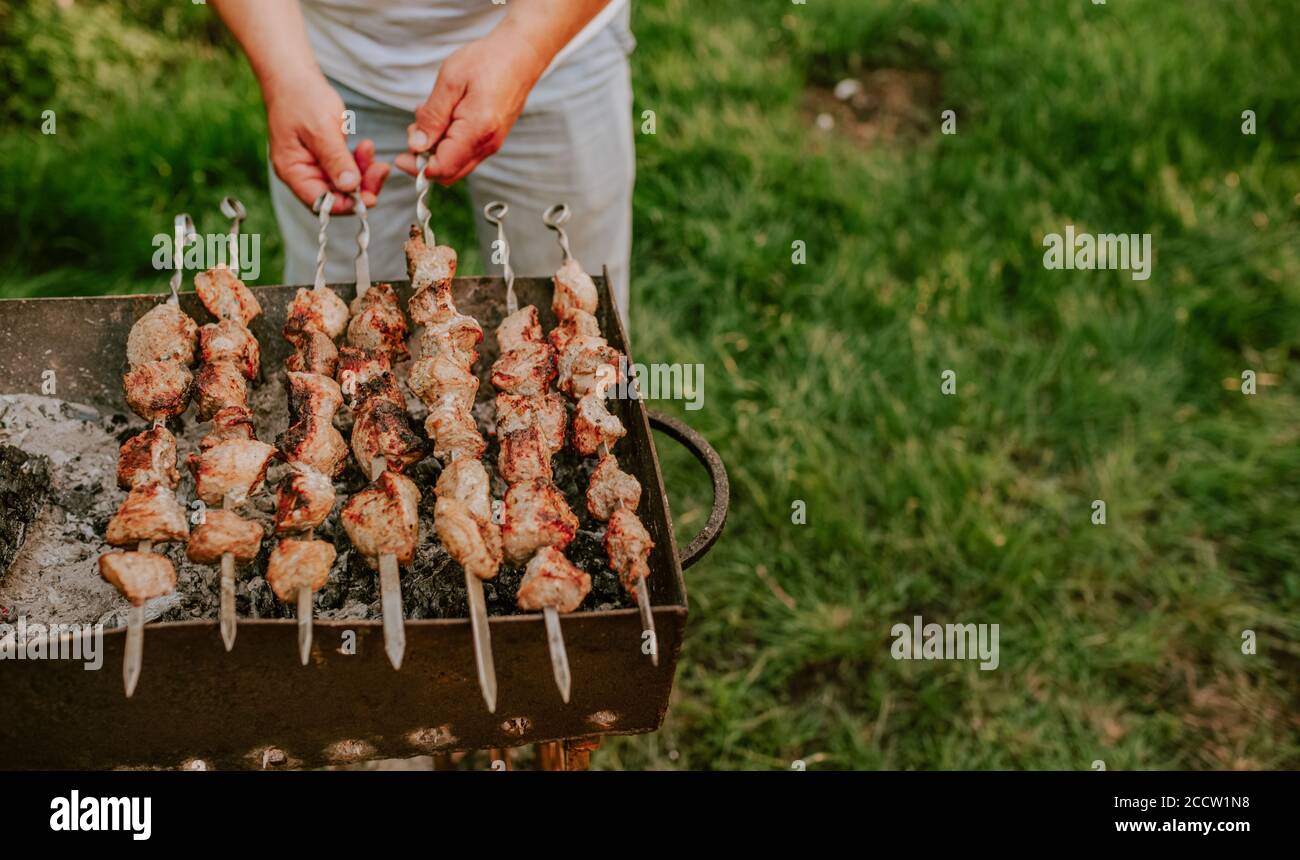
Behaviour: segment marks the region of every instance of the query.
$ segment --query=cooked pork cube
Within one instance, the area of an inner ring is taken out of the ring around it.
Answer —
[[[303,464],[332,478],[340,475],[346,466],[348,451],[348,446],[342,435],[329,421],[308,417],[291,425],[277,437],[276,443],[285,461]]]
[[[204,364],[199,370],[194,384],[198,420],[205,421],[212,419],[218,412],[228,408],[248,409],[248,380],[236,365],[229,361],[218,361]]]
[[[332,544],[322,540],[282,538],[275,546],[268,561],[266,579],[276,597],[285,603],[294,600],[299,590],[306,588],[313,592],[323,587],[336,557],[336,550]]]
[[[220,506],[228,495],[236,503],[241,503],[261,488],[270,460],[277,453],[274,446],[255,440],[236,439],[222,443],[188,459],[189,466],[196,479],[195,495],[209,506]]]
[[[215,508],[205,511],[204,522],[195,527],[188,542],[187,553],[190,560],[200,564],[212,564],[220,561],[223,554],[230,553],[237,561],[245,563],[254,559],[259,553],[264,530],[258,522],[244,519],[232,511]]]
[[[615,511],[621,507],[634,511],[638,508],[641,493],[641,486],[636,478],[621,470],[615,457],[611,454],[601,458],[591,477],[586,496],[588,510],[595,519],[606,522]]]
[[[202,450],[206,450],[227,441],[238,439],[255,439],[255,430],[251,411],[247,407],[229,406],[218,411],[211,419],[211,428],[199,443]]]
[[[436,245],[431,249],[425,242],[422,228],[418,225],[412,225],[404,249],[406,253],[408,276],[415,291],[446,286],[450,283],[455,274],[457,266],[456,252],[448,246]],[[421,320],[415,319],[420,324],[428,324]],[[415,313],[412,309],[413,319]]]
[[[635,599],[637,579],[649,576],[648,557],[655,544],[635,512],[626,508],[622,508],[613,512],[609,520],[604,543],[611,567],[618,573],[625,588]]]
[[[447,551],[469,573],[485,581],[496,576],[502,560],[502,542],[500,528],[490,520],[484,521],[477,517],[466,503],[452,496],[438,497],[435,506],[435,531]]]
[[[483,330],[477,320],[470,316],[456,312],[451,314],[441,321],[428,324],[421,333],[421,354],[426,356],[442,350],[445,346],[455,352],[457,358],[462,361],[468,359],[466,366],[472,365],[477,359],[477,346],[483,341]]]
[[[125,546],[134,545],[146,540],[160,543],[185,540],[189,534],[187,514],[173,492],[162,483],[149,483],[134,487],[107,525],[105,541],[114,546]]]
[[[413,392],[430,408],[449,399],[462,408],[468,409],[473,406],[479,386],[479,379],[446,354],[441,353],[434,357],[418,359],[412,364],[408,381]]]
[[[423,442],[410,426],[408,416],[404,409],[386,400],[372,399],[361,403],[356,412],[351,438],[352,449],[358,463],[364,472],[369,475],[375,457],[385,457],[389,469],[399,473],[425,456],[425,447]]]
[[[120,488],[128,490],[144,484],[161,484],[174,490],[181,478],[177,469],[177,451],[175,438],[164,426],[156,425],[132,437],[120,446],[117,473],[117,481]]]
[[[454,498],[465,504],[479,522],[486,523],[492,520],[490,485],[489,475],[481,460],[468,458],[458,458],[443,468],[435,486],[435,494],[440,498]]]
[[[591,589],[590,575],[574,565],[559,551],[552,547],[542,547],[528,563],[517,594],[517,606],[523,610],[538,611],[551,606],[564,614],[577,609]]]
[[[400,564],[407,564],[413,559],[417,542],[420,491],[410,479],[391,471],[385,471],[368,487],[352,495],[341,511],[340,518],[353,545],[371,567],[378,569],[380,555],[394,555]]]
[[[554,292],[552,308],[557,320],[567,319],[574,311],[582,311],[594,315],[598,304],[598,292],[592,279],[582,268],[576,259],[569,259],[553,276]]]
[[[255,379],[259,373],[260,363],[260,347],[256,339],[248,328],[237,322],[230,320],[221,321],[203,326],[200,330],[200,354],[203,362],[212,363],[227,361],[234,363],[248,380]]]
[[[407,325],[397,301],[397,296],[389,284],[374,284],[364,296],[354,300],[352,317],[347,328],[347,343],[352,346],[384,353],[395,361],[405,358],[409,353],[406,345]]]
[[[505,317],[496,330],[496,336],[502,352],[523,348],[531,344],[545,343],[545,338],[539,319],[537,306],[528,305]]]
[[[551,390],[544,395],[528,396],[502,393],[496,396],[497,419],[497,436],[503,438],[510,433],[535,425],[541,429],[551,455],[557,454],[564,446],[567,415],[563,396]]]
[[[201,302],[216,318],[234,321],[246,326],[261,313],[261,306],[252,292],[228,267],[220,266],[195,275],[195,290]]]
[[[333,484],[328,476],[310,467],[299,465],[292,474],[281,481],[277,489],[277,507],[275,517],[275,532],[279,534],[309,531],[320,526],[331,512],[335,499]]]
[[[556,377],[556,365],[554,352],[548,344],[529,344],[522,348],[508,351],[502,354],[493,365],[491,373],[491,382],[499,391],[513,394],[533,396],[545,393],[548,385]]]
[[[433,456],[446,462],[457,456],[478,459],[486,449],[486,444],[471,413],[467,410],[453,403],[440,405],[431,411],[425,421],[426,432],[433,445]]]
[[[343,403],[343,395],[340,385],[329,377],[322,374],[290,371],[286,375],[286,381],[289,391],[289,403],[290,419],[293,424],[306,419],[317,419],[326,423],[330,422]]]
[[[154,307],[134,324],[128,336],[127,347],[128,364],[133,367],[159,361],[175,360],[186,366],[193,364],[198,330],[197,323],[182,311],[178,305],[168,301]]]
[[[395,374],[391,371],[384,371],[355,386],[352,396],[355,405],[364,404],[368,402],[382,400],[394,405],[398,409],[405,412],[407,405],[405,395]]]
[[[284,336],[292,342],[297,334],[313,330],[321,332],[336,340],[345,330],[348,324],[349,312],[347,304],[329,288],[317,289],[300,288],[297,292],[288,310],[286,322],[283,331]]]
[[[574,399],[579,399],[598,389],[604,391],[619,381],[624,356],[601,338],[578,336],[570,340],[559,361],[559,374],[556,386]]]
[[[458,315],[451,292],[450,282],[444,286],[435,286],[416,290],[409,299],[407,309],[414,324],[422,326],[430,326],[451,321]]]
[[[187,407],[192,389],[193,377],[189,369],[178,360],[160,360],[138,364],[126,373],[123,380],[126,401],[132,410],[147,421],[165,420],[183,413]]]
[[[552,477],[550,451],[541,430],[534,425],[501,436],[501,442],[497,465],[500,474],[508,483],[513,484],[523,481],[540,480],[550,481]]]
[[[572,339],[579,336],[588,337],[600,337],[601,333],[597,319],[593,314],[582,311],[575,311],[567,319],[562,319],[550,333],[549,341],[558,355],[562,355]]]
[[[364,384],[377,375],[390,370],[392,366],[387,354],[374,352],[356,347],[346,346],[340,348],[337,375],[343,394],[350,398],[355,396],[356,386]]]
[[[141,606],[149,599],[171,593],[176,583],[176,572],[170,560],[158,554],[129,551],[108,552],[99,558],[100,574],[134,605]]]
[[[322,331],[311,330],[297,333],[290,340],[296,350],[286,358],[285,366],[288,371],[316,373],[333,378],[336,374],[339,356],[339,351],[333,340]]]
[[[590,456],[597,453],[601,445],[612,446],[620,439],[625,436],[627,432],[619,418],[608,411],[604,396],[593,391],[579,400],[576,409],[573,423],[575,448],[584,456]]]
[[[562,551],[576,536],[578,521],[559,490],[548,481],[538,480],[515,484],[507,490],[502,535],[506,555],[514,564],[522,563],[542,546],[554,546]]]

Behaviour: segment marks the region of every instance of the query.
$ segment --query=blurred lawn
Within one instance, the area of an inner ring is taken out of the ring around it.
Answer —
[[[637,0],[636,109],[657,111],[658,134],[638,137],[634,335],[638,360],[706,364],[706,409],[684,415],[713,441],[731,468],[734,506],[725,538],[689,576],[692,620],[673,707],[659,735],[609,741],[595,761],[602,767],[780,768],[1011,768],[1243,768],[1300,767],[1300,414],[1294,370],[1300,344],[1299,14],[1289,1],[937,1]],[[3,132],[0,138],[0,296],[161,290],[148,243],[182,209],[219,230],[218,197],[241,196],[265,238],[262,283],[278,280],[280,250],[265,190],[264,123],[254,81],[207,8],[163,1],[0,3]],[[874,138],[813,128],[806,90],[886,68],[919,76],[934,86],[918,129]],[[1148,282],[1117,272],[1046,272],[1041,237],[1070,223],[1090,232],[1152,232],[1158,261]],[[893,662],[889,627],[920,613],[927,621],[1001,624],[1001,668],[983,673],[970,663]],[[681,537],[699,528],[707,512],[706,483],[685,456],[662,445]],[[441,232],[467,251],[472,215],[462,206]],[[1235,388],[1247,367],[1274,381],[1249,398]],[[938,135],[939,110],[957,110],[958,135]],[[58,135],[38,133],[43,109],[58,111]],[[1108,525],[1090,525],[1092,499],[1108,502]],[[943,370],[957,371],[958,395],[939,394]],[[1240,653],[1244,628],[1258,632],[1259,654]],[[1257,111],[1258,135],[1241,134],[1242,110]],[[807,243],[807,265],[791,265],[793,241]],[[791,523],[793,501],[807,502],[807,525]]]

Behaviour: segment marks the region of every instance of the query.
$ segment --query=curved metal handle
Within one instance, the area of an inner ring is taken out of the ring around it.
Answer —
[[[679,419],[654,411],[648,411],[648,417],[651,427],[674,439],[688,449],[709,472],[713,490],[713,503],[711,512],[703,528],[682,552],[680,564],[684,571],[704,556],[720,537],[729,512],[729,480],[724,463],[713,447],[695,430]]]

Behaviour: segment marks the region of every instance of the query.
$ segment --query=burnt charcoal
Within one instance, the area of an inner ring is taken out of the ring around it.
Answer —
[[[34,456],[12,446],[0,444],[0,572],[7,570],[25,540],[30,526],[48,499],[50,487],[49,461],[46,457]]]

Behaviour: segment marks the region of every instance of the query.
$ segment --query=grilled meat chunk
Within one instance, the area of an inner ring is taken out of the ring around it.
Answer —
[[[337,375],[343,394],[354,399],[357,386],[363,385],[375,376],[390,370],[392,366],[387,354],[349,346],[339,349],[339,357]]]
[[[577,609],[591,589],[590,575],[574,565],[559,551],[552,547],[542,547],[528,563],[517,594],[517,606],[522,610],[537,611],[552,606],[560,612],[567,613]]]
[[[218,411],[211,419],[211,428],[199,443],[202,450],[207,450],[224,442],[237,439],[255,439],[255,430],[251,411],[247,407],[237,406],[228,406]]]
[[[475,518],[481,522],[486,523],[492,520],[490,485],[489,475],[481,460],[468,458],[457,458],[443,468],[435,486],[435,494],[440,498],[454,498],[466,504]]]
[[[478,359],[477,346],[483,341],[483,330],[477,319],[455,311],[442,322],[430,323],[423,329],[420,341],[421,355],[427,357],[446,350],[451,351],[458,362],[468,369]]]
[[[134,487],[107,525],[105,541],[114,546],[134,545],[146,540],[160,543],[185,540],[189,535],[188,521],[185,511],[172,491],[162,483],[147,483]]]
[[[261,307],[253,293],[230,269],[224,266],[218,266],[196,275],[194,279],[196,293],[207,310],[219,319],[234,321],[246,327],[261,313]]]
[[[497,465],[500,475],[510,484],[534,480],[550,481],[552,477],[550,453],[545,437],[537,426],[530,426],[501,436],[501,442]]]
[[[613,511],[608,523],[604,544],[611,566],[619,575],[626,590],[635,598],[637,578],[649,576],[648,557],[655,544],[637,515],[626,507]]]
[[[347,329],[349,313],[347,304],[330,289],[317,289],[300,288],[297,292],[288,310],[283,335],[292,343],[297,335],[309,331],[320,331],[335,341]]]
[[[154,307],[134,324],[128,336],[127,347],[127,362],[133,368],[149,363],[168,360],[177,361],[186,366],[193,364],[198,330],[197,323],[182,311],[177,304],[167,301]]]
[[[572,339],[579,336],[599,338],[601,334],[598,322],[594,314],[579,310],[573,312],[568,318],[562,319],[550,333],[549,341],[558,355],[562,355]]]
[[[287,357],[285,364],[286,369],[292,372],[306,372],[319,374],[333,378],[336,374],[339,357],[339,351],[333,340],[322,331],[309,330],[294,334],[290,340],[296,350]]]
[[[333,507],[335,496],[332,482],[328,476],[310,467],[299,465],[292,474],[281,481],[277,489],[277,507],[275,517],[275,530],[277,534],[283,534],[308,531],[319,527],[329,515]]]
[[[355,386],[353,397],[355,402],[362,404],[372,401],[385,401],[405,412],[407,403],[405,396],[395,374],[391,371],[384,371]]]
[[[164,426],[156,425],[133,436],[120,446],[117,473],[117,483],[120,488],[129,490],[144,484],[161,484],[172,490],[177,486],[180,476],[176,467],[177,451],[175,438]]]
[[[604,391],[618,382],[623,362],[621,353],[612,347],[602,338],[576,336],[570,340],[559,360],[559,375],[557,387],[576,400],[598,389]]]
[[[101,576],[112,585],[134,605],[140,606],[150,599],[170,593],[175,589],[176,573],[171,561],[162,555],[131,551],[118,551],[104,554],[98,559]]]
[[[596,453],[602,444],[612,447],[617,441],[625,436],[627,432],[619,418],[608,411],[604,396],[594,391],[582,397],[578,402],[573,423],[574,446],[581,455],[590,456]]]
[[[248,380],[257,378],[260,367],[260,345],[249,329],[236,321],[224,319],[204,326],[200,330],[200,353],[203,363],[215,363],[225,361],[234,363]]]
[[[380,555],[393,554],[400,564],[408,564],[414,557],[418,532],[418,509],[420,490],[410,479],[391,471],[385,471],[368,487],[352,495],[341,511],[340,519],[352,543],[370,567],[378,569]]]
[[[196,495],[209,506],[220,506],[227,495],[236,503],[241,503],[261,488],[270,460],[276,453],[276,447],[256,440],[235,439],[221,443],[197,455],[189,455],[188,464],[196,480]]]
[[[254,559],[259,553],[264,532],[262,525],[255,521],[245,519],[231,511],[215,508],[205,512],[204,521],[192,531],[187,548],[187,554],[190,560],[200,564],[210,564],[219,562],[223,554],[230,553],[237,561],[245,563]]]
[[[124,388],[126,401],[132,410],[147,421],[165,420],[183,413],[187,407],[193,386],[193,377],[189,369],[178,360],[159,360],[137,364],[124,375]]]
[[[363,472],[369,473],[374,457],[385,457],[389,469],[399,473],[425,456],[425,447],[421,438],[411,429],[406,410],[387,400],[377,398],[362,402],[356,409],[351,438],[352,450]]]
[[[281,538],[271,553],[267,566],[266,579],[278,599],[287,602],[294,599],[300,589],[307,588],[314,592],[323,587],[336,557],[336,551],[334,545],[324,540]]]
[[[433,456],[446,462],[456,456],[476,459],[481,457],[487,446],[471,413],[455,403],[444,403],[432,409],[425,421],[426,432],[433,445]]]
[[[228,408],[236,408],[248,411],[248,388],[247,379],[236,365],[230,361],[218,361],[204,364],[199,370],[195,382],[198,420],[205,421],[212,419],[218,412]]]
[[[496,422],[497,436],[502,438],[511,433],[534,425],[540,428],[545,438],[550,455],[555,455],[564,448],[567,413],[563,397],[551,390],[544,395],[528,396],[501,393],[496,396],[497,417]]]
[[[505,508],[502,535],[506,557],[513,563],[522,563],[533,555],[541,546],[553,546],[562,551],[575,537],[579,521],[568,506],[562,493],[550,481],[536,480],[515,484],[508,489],[505,499]]]
[[[622,507],[635,512],[638,507],[641,494],[641,486],[636,478],[621,470],[615,457],[611,454],[602,457],[591,476],[586,496],[588,512],[597,520],[608,521],[613,512]]]
[[[407,326],[395,293],[389,284],[373,284],[364,296],[356,298],[352,305],[352,316],[347,328],[347,343],[352,346],[383,353],[396,362],[409,355],[405,340],[407,333]]]
[[[348,447],[342,435],[329,421],[308,417],[291,425],[277,437],[276,442],[283,458],[289,462],[301,463],[331,478],[338,477],[346,467]]]
[[[448,552],[466,571],[482,580],[489,580],[496,576],[502,560],[502,540],[500,528],[489,519],[485,521],[476,516],[467,503],[458,498],[449,495],[439,497],[435,504],[435,531]]]
[[[457,253],[448,246],[436,245],[431,249],[425,242],[422,228],[418,225],[412,225],[404,249],[406,254],[408,275],[413,290],[419,291],[448,286],[455,274],[457,265]],[[414,308],[411,314],[418,324],[427,325],[427,321],[416,318]]]
[[[598,304],[598,293],[592,278],[584,271],[576,259],[569,259],[553,276],[554,292],[552,308],[557,320],[564,320],[578,310],[594,315]]]
[[[290,420],[294,423],[309,419],[317,419],[326,423],[330,422],[343,403],[343,394],[338,383],[329,377],[321,374],[302,372],[287,372],[286,381],[289,391],[289,402]]]
[[[468,409],[473,406],[479,386],[479,379],[444,352],[430,358],[419,358],[412,364],[408,381],[413,392],[432,409],[449,399],[461,408]]]
[[[501,352],[524,348],[533,344],[544,344],[546,340],[539,319],[537,306],[528,305],[507,316],[495,330]]]
[[[549,344],[529,344],[521,348],[504,352],[493,365],[491,372],[491,381],[498,391],[512,394],[532,396],[543,394],[556,375],[555,355]]]

